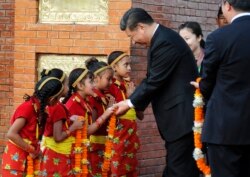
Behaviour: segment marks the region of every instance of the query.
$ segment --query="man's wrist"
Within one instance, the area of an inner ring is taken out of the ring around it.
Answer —
[[[128,100],[127,98],[127,103],[130,108],[134,108],[134,106],[129,98]]]

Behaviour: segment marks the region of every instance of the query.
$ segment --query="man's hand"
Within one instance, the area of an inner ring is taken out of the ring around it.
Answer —
[[[128,100],[123,100],[125,101],[122,101],[116,104],[113,105],[116,107],[117,107],[116,114],[117,115],[121,115],[126,113],[130,108],[128,105]]]

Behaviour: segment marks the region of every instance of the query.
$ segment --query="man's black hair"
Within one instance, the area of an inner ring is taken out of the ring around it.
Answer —
[[[135,29],[137,27],[138,23],[151,24],[155,21],[153,19],[144,9],[140,8],[131,8],[124,14],[120,22],[120,28],[122,31],[126,30],[126,28],[130,29],[131,31]]]

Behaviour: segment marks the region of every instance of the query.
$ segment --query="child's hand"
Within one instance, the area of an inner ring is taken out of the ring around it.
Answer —
[[[113,96],[109,96],[109,102],[107,108],[108,106],[108,108],[113,106],[113,104],[117,103],[115,102],[115,98]]]
[[[30,157],[34,159],[40,156],[42,156],[42,154],[41,149],[39,144],[36,148],[36,149],[32,146],[34,149],[34,151],[30,153],[29,154]]]
[[[79,116],[76,116],[78,117],[74,119],[76,120],[74,120],[72,125],[71,125],[69,129],[70,129],[70,132],[72,132],[79,129],[82,129],[83,125],[85,121],[84,119],[79,118]]]
[[[115,106],[111,106],[113,107],[110,107],[107,109],[106,110],[103,114],[103,118],[106,120],[107,119],[114,113],[117,108]]]
[[[70,118],[70,119],[72,122],[76,120],[78,117],[78,115],[72,115]]]
[[[38,156],[42,155],[42,152],[38,152],[40,153],[29,153],[29,156],[33,159],[37,158]]]
[[[135,90],[135,86],[133,82],[129,82],[127,85],[127,97],[129,97],[134,91]]]

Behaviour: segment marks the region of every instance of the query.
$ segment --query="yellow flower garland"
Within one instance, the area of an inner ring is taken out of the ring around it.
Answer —
[[[34,177],[38,175],[40,166],[40,160],[36,158],[37,159],[33,159],[29,154],[27,157],[27,172],[26,177]]]
[[[109,122],[108,137],[106,141],[105,146],[104,161],[102,167],[102,177],[108,177],[108,173],[110,169],[110,160],[112,156],[112,150],[114,134],[116,126],[116,116],[114,113],[111,117]]]
[[[34,167],[33,162],[34,164],[33,159],[29,154],[27,157],[27,172],[26,177],[34,177]]]
[[[26,158],[27,162],[27,170],[26,177],[33,177],[38,175],[40,168],[40,159],[36,158],[34,160],[29,154]],[[30,152],[34,152],[35,151],[34,147],[30,145],[32,143],[29,140],[25,139],[24,139],[29,145],[27,149],[25,150],[30,153]],[[39,134],[38,121],[36,124],[36,139],[38,139]],[[38,109],[36,104],[34,103],[32,103],[34,109],[37,114],[38,110]]]
[[[202,147],[201,136],[202,129],[204,121],[204,117],[203,108],[204,104],[203,97],[201,93],[199,88],[197,88],[195,92],[193,104],[194,109],[195,107],[194,124],[193,130],[194,132],[194,142],[195,148],[193,154],[193,156],[196,161],[197,167],[202,171],[205,176],[206,177],[211,177],[211,172],[210,168],[206,163],[204,155],[202,151]],[[199,77],[196,81],[198,84],[201,79],[202,78],[200,78]]]
[[[73,170],[74,173],[76,177],[87,177],[88,175],[88,169],[87,164],[88,166],[87,153],[87,149],[89,145],[89,141],[87,138],[88,120],[88,116],[84,117],[79,116],[78,119],[85,119],[84,125],[82,130],[77,130],[76,132],[76,136],[74,152],[75,156],[75,166]]]

